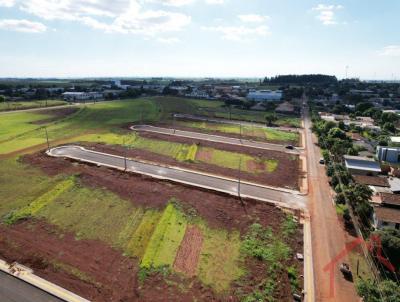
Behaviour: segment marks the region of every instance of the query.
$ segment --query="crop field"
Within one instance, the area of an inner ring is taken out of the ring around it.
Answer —
[[[13,102],[1,102],[0,105],[0,111],[18,110],[29,109],[48,107],[64,105],[68,104],[67,103],[67,102],[60,100],[37,100],[39,101]]]
[[[188,121],[178,121],[177,125],[184,127],[210,132],[213,132],[225,134],[233,134],[237,136],[243,135],[243,137],[246,137],[260,140],[261,141],[284,143],[289,143],[298,144],[299,138],[299,134],[296,132],[291,132],[268,128],[263,128],[247,126],[243,126],[231,124],[213,123],[206,122]]]
[[[85,106],[76,111],[55,116],[51,111],[39,112],[16,112],[0,116],[0,244],[0,259],[19,262],[33,268],[38,275],[93,301],[135,301],[139,296],[144,301],[154,301],[162,297],[170,301],[199,301],[222,300],[251,301],[261,293],[279,301],[290,296],[290,292],[299,292],[302,280],[296,280],[298,285],[291,288],[287,275],[298,277],[302,274],[301,264],[294,260],[295,253],[302,250],[300,227],[291,216],[270,205],[249,200],[245,210],[236,198],[167,182],[158,181],[144,177],[48,157],[41,152],[46,148],[45,126],[49,136],[50,145],[84,142],[90,146],[102,146],[120,152],[127,151],[142,157],[149,154],[191,167],[201,166],[208,171],[212,167],[236,171],[240,161],[243,173],[257,177],[262,174],[273,176],[280,169],[285,169],[280,157],[251,155],[233,150],[224,150],[196,143],[171,141],[143,136],[124,129],[131,123],[149,123],[162,121],[179,107],[176,98],[144,98],[130,101],[119,101]],[[208,105],[208,101],[186,101],[180,107],[184,111],[195,113]],[[265,241],[255,235],[252,225],[256,222],[271,232]],[[266,269],[276,262],[284,264],[273,276]],[[266,249],[267,258],[261,258],[252,252]]]

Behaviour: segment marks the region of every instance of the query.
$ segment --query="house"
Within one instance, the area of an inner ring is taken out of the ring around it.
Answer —
[[[382,161],[392,163],[398,163],[400,160],[400,148],[398,147],[390,147],[378,146],[376,152],[376,156],[379,161]]]
[[[295,113],[295,109],[293,105],[292,104],[288,102],[285,102],[281,104],[275,109],[276,113],[289,114],[293,114]]]
[[[381,193],[381,198],[382,202],[380,206],[375,206],[374,208],[373,223],[375,228],[378,229],[387,228],[391,228],[400,229],[400,195]]]
[[[354,175],[353,177],[355,182],[359,184],[362,184],[367,186],[373,191],[375,195],[379,195],[381,193],[392,193],[387,177],[370,176],[362,175]]]
[[[375,176],[382,171],[381,170],[380,164],[373,159],[365,157],[345,155],[344,158],[345,161],[345,165],[349,172],[353,175],[364,175]]]
[[[388,180],[390,186],[390,190],[395,194],[399,194],[400,192],[400,179],[396,177],[389,177]]]
[[[103,98],[103,94],[99,92],[66,92],[62,94],[64,100],[69,101],[73,101],[71,102],[77,101],[94,100]]]
[[[247,96],[247,99],[253,101],[278,101],[282,99],[283,93],[282,91],[278,90],[273,91],[271,90],[263,90],[255,91],[257,90],[253,90],[249,92]]]
[[[400,137],[392,136],[391,135],[390,140],[392,143],[400,143]]]

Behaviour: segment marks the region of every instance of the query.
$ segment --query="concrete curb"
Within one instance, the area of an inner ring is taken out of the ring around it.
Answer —
[[[304,219],[303,232],[304,257],[304,287],[305,295],[304,302],[315,302],[315,284],[314,277],[312,249],[312,239],[310,221],[310,217],[305,215]]]
[[[77,161],[90,163],[98,166],[102,166],[114,169],[125,172],[148,176],[152,178],[164,180],[169,180],[175,182],[184,184],[209,190],[213,191],[220,192],[236,197],[239,195],[230,191],[225,190],[198,184],[194,183],[161,176],[149,173],[134,171],[136,170],[131,170],[125,171],[125,169],[117,166],[100,163],[94,161],[81,159],[73,156],[60,155],[56,155],[52,154],[52,150],[60,149],[66,147],[73,147],[78,148],[84,151],[115,157],[123,159],[125,157],[89,150],[83,147],[74,145],[64,146],[56,147],[46,151],[46,154],[52,157],[69,158]],[[293,207],[289,206],[285,203],[281,202],[253,196],[249,195],[244,195],[240,195],[245,198],[253,199],[263,201],[268,203],[273,204],[281,208],[292,210],[299,210],[303,212],[307,209],[299,207]],[[231,179],[227,179],[221,178],[217,176],[204,174],[205,176],[209,176],[226,180],[231,181]],[[199,175],[199,173],[186,170],[186,172],[194,173]],[[180,171],[185,171],[184,169]]]
[[[35,275],[32,269],[24,266],[17,263],[10,264],[0,259],[0,270],[35,287],[40,289],[54,296],[67,302],[91,302],[65,289],[46,280]]]
[[[140,163],[147,164],[155,166],[167,168],[189,173],[201,175],[215,178],[234,182],[238,182],[238,179],[227,177],[209,173],[207,173],[195,170],[187,169],[179,167],[162,164],[150,161],[143,160],[141,159],[139,160],[127,157],[128,160]],[[276,191],[281,192],[293,194],[302,196],[307,194],[301,193],[300,191],[283,188],[270,186],[252,182],[246,181],[241,181],[242,184],[244,184]],[[96,151],[84,148],[85,147],[74,145],[66,145],[72,147],[78,147],[82,150],[103,155],[116,157],[123,159],[125,158],[122,156]],[[61,146],[50,149],[50,151],[56,149],[65,147],[66,146]],[[48,153],[49,151],[45,153],[51,156],[55,156]],[[77,160],[81,160],[78,157]],[[99,164],[94,162],[93,162],[95,164]],[[103,165],[105,164],[100,164]],[[117,168],[119,167],[114,167]]]

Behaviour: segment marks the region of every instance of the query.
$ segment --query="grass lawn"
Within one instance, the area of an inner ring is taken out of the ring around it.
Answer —
[[[241,170],[251,173],[261,173],[266,172],[271,173],[275,171],[278,165],[278,161],[271,159],[257,158],[244,154],[214,149],[205,147],[201,147],[200,151],[210,154],[210,157],[203,162],[235,170],[239,169],[239,164],[241,159]],[[257,163],[257,169],[255,170],[251,169],[250,166],[251,163]]]
[[[206,226],[199,224],[204,236],[204,239],[198,269],[198,276],[203,283],[210,286],[218,292],[222,292],[228,289],[232,281],[239,279],[244,273],[240,259],[240,252],[241,242],[239,232],[228,233],[228,231],[211,229]]]
[[[60,100],[39,100],[35,101],[31,101],[13,102],[4,102],[0,103],[0,111],[19,110],[27,109],[31,109],[45,107],[59,106],[68,104],[67,102]]]
[[[240,125],[217,123],[200,122],[194,121],[179,121],[178,124],[182,126],[196,129],[212,131],[217,131],[219,132],[240,135],[241,131],[243,135],[244,135],[256,138],[260,138],[269,141],[289,142],[298,142],[299,138],[299,134],[296,132],[291,132],[268,128],[261,128],[257,127],[245,126],[240,127]]]

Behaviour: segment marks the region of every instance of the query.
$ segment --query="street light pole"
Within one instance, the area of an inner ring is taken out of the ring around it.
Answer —
[[[123,147],[125,148],[124,159],[124,170],[126,173],[127,169],[127,150],[125,144],[125,136],[123,139]]]
[[[48,127],[44,126],[46,137],[47,146],[47,150],[51,149],[50,148],[48,134],[47,128]]]
[[[240,156],[239,160],[238,181],[238,186],[237,190],[238,192],[238,196],[242,204],[243,204],[241,197],[241,191],[240,193],[241,187],[241,163],[242,159]]]

